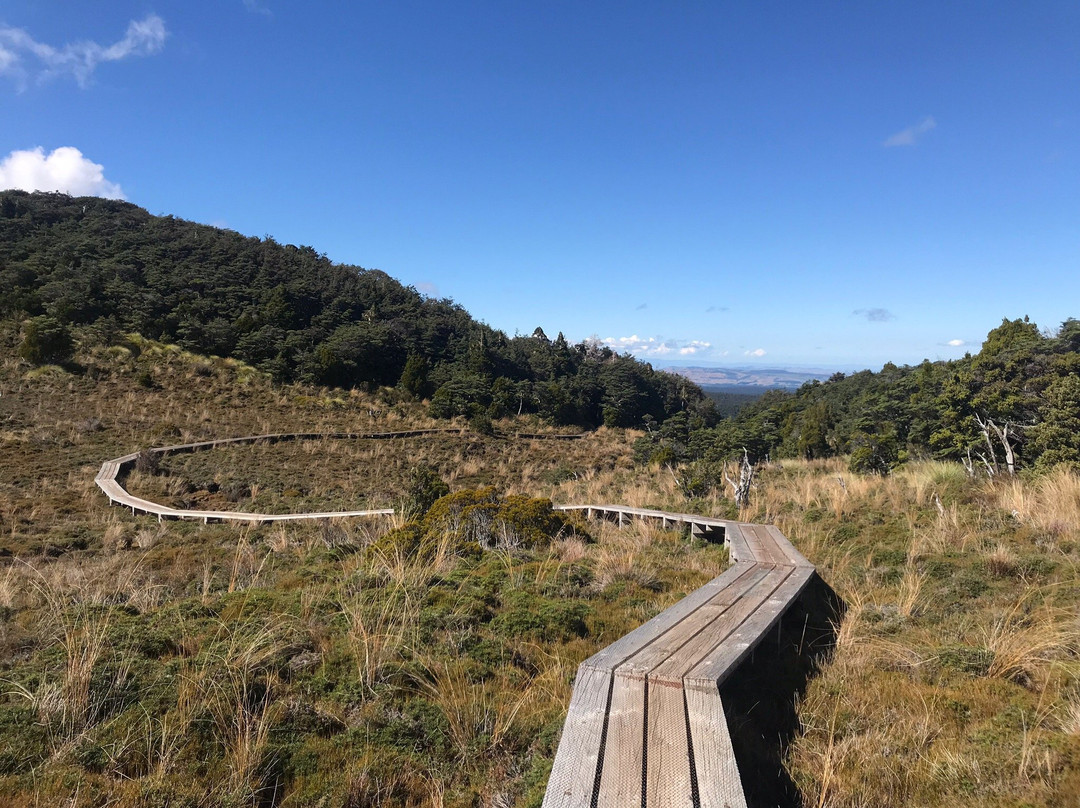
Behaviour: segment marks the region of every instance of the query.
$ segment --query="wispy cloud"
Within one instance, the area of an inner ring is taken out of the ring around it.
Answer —
[[[712,305],[705,309],[706,313],[725,312],[729,310],[729,307],[725,306],[718,306]]]
[[[895,315],[888,310],[883,308],[870,308],[866,309],[858,309],[851,312],[855,316],[859,316],[863,317],[869,322],[887,322],[895,319]]]
[[[750,357],[761,357],[766,355],[768,353],[762,348],[756,348],[758,349],[748,350],[744,351],[744,355]]]
[[[637,335],[626,337],[610,337],[600,340],[601,343],[617,351],[630,353],[636,356],[690,356],[706,352],[712,347],[710,342],[695,340],[683,340],[665,339],[661,337],[648,337],[644,338]]]
[[[90,41],[71,43],[58,48],[36,40],[24,29],[0,25],[0,74],[13,79],[19,90],[23,90],[31,79],[41,82],[57,76],[71,75],[81,88],[87,86],[99,64],[120,61],[131,57],[152,55],[162,50],[167,34],[164,20],[152,14],[143,19],[129,22],[124,37],[109,46]]]
[[[436,284],[429,282],[420,282],[415,285],[415,289],[423,295],[434,298],[439,296],[439,288]]]
[[[105,179],[103,166],[88,159],[75,147],[58,147],[47,155],[41,147],[30,150],[16,150],[0,161],[0,189],[16,189],[28,191],[58,191],[77,196],[96,196],[124,200],[124,194],[119,185]]]
[[[273,13],[270,9],[264,6],[256,0],[243,0],[244,7],[250,12],[262,15],[268,17],[272,17]]]
[[[928,116],[920,122],[895,133],[887,138],[883,143],[883,147],[912,146],[926,134],[935,128],[937,124],[933,117]]]
[[[961,347],[967,344],[965,340],[959,339],[952,339],[945,344],[951,347]]]

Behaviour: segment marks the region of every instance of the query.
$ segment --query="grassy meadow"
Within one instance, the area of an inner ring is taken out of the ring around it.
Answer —
[[[579,662],[725,569],[726,551],[675,532],[542,517],[530,497],[570,503],[611,502],[776,523],[847,604],[835,627],[835,648],[793,693],[772,694],[795,705],[800,729],[777,755],[800,803],[809,806],[1070,806],[1080,791],[1080,680],[1077,563],[1080,558],[1080,477],[1064,471],[1037,478],[971,480],[958,465],[914,461],[886,478],[851,476],[840,461],[785,461],[762,468],[749,506],[739,513],[722,491],[687,501],[670,470],[633,464],[634,431],[601,429],[575,441],[513,438],[513,433],[548,431],[530,418],[497,422],[493,437],[471,433],[379,441],[318,440],[249,445],[165,458],[156,472],[133,472],[127,484],[140,495],[195,507],[271,511],[396,507],[395,518],[258,526],[165,522],[111,507],[92,482],[100,461],[148,446],[268,432],[371,432],[446,426],[389,389],[370,393],[275,385],[238,361],[200,358],[169,346],[134,339],[124,347],[82,347],[71,366],[32,369],[6,349],[0,371],[0,805],[20,806],[539,806]],[[458,497],[426,509],[416,504],[416,468],[427,468]]]

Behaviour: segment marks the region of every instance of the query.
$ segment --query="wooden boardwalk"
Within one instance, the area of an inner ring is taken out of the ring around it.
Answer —
[[[557,506],[624,523],[635,518],[654,519],[663,525],[688,524],[694,533],[721,537],[728,545],[733,563],[728,570],[665,611],[583,662],[578,672],[567,717],[543,803],[544,808],[604,808],[608,806],[652,808],[746,808],[746,799],[732,747],[719,689],[794,602],[815,573],[814,568],[775,527],[732,522],[691,515],[607,505]]]
[[[583,511],[588,518],[606,518],[623,525],[637,519],[655,520],[664,528],[687,524],[693,535],[726,542],[733,564],[724,573],[580,664],[567,716],[543,802],[543,808],[747,808],[719,688],[769,632],[810,581],[816,570],[775,527],[615,505],[560,505],[556,510]],[[136,497],[125,490],[119,479],[137,462],[139,452],[104,462],[94,481],[113,503],[162,518],[256,522],[389,515],[393,509],[281,514],[176,509]],[[415,430],[395,433],[272,434],[150,448],[149,454],[164,455],[252,442],[334,438],[383,439],[425,436],[458,430]],[[576,437],[529,435],[523,438]]]
[[[157,516],[159,521],[166,519],[181,519],[209,521],[236,521],[256,524],[268,522],[392,515],[394,509],[386,509],[278,514],[270,514],[235,511],[184,509],[174,508],[137,497],[126,490],[120,480],[136,465],[140,452],[104,461],[94,481],[112,503],[130,508],[133,514],[142,513]],[[148,455],[165,456],[169,454],[203,451],[226,446],[263,442],[268,443],[305,440],[344,439],[349,440],[383,440],[442,435],[462,435],[463,429],[419,429],[382,433],[278,433],[212,440],[145,449]],[[581,438],[581,434],[550,434],[516,433],[513,438],[535,440],[539,439],[574,440]]]

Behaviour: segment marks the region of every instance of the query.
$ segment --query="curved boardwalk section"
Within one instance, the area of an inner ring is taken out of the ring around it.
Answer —
[[[268,514],[232,511],[177,509],[134,496],[126,490],[120,481],[135,465],[141,453],[132,453],[103,463],[94,481],[110,500],[110,504],[117,504],[131,508],[133,514],[143,513],[157,516],[159,521],[166,519],[188,519],[209,521],[237,521],[249,523],[389,515],[393,514],[393,509],[388,509],[282,514]],[[459,429],[420,429],[383,433],[279,433],[221,439],[146,449],[146,454],[163,456],[173,453],[185,453],[208,450],[225,446],[264,442],[268,443],[303,440],[343,439],[350,440],[382,440],[439,435],[459,435],[464,433]],[[514,437],[520,439],[541,439],[574,440],[581,438],[581,434],[547,434],[517,433]]]
[[[231,511],[177,509],[134,496],[122,486],[120,479],[135,466],[140,453],[132,453],[103,463],[95,479],[96,484],[108,497],[111,503],[131,508],[133,514],[140,512],[157,516],[160,521],[164,519],[192,519],[205,521],[237,521],[251,523],[388,515],[393,514],[393,509],[386,509],[288,514],[268,514]],[[163,456],[172,453],[182,453],[208,450],[224,446],[264,442],[278,442],[300,440],[341,439],[386,439],[416,437],[437,434],[460,434],[460,430],[427,429],[384,433],[281,433],[223,439],[145,449],[148,454]]]
[[[622,506],[559,506],[622,522],[635,518],[654,519],[664,525],[689,524],[694,534],[724,538],[734,564],[721,575],[581,664],[543,804],[544,808],[640,807],[645,808],[746,808],[746,799],[733,751],[719,689],[801,593],[814,574],[814,568],[776,528]]]

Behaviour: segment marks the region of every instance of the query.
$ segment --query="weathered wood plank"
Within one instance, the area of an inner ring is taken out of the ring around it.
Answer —
[[[725,542],[728,548],[729,556],[734,562],[756,563],[757,560],[753,555],[746,541],[742,531],[742,525],[738,524],[732,524],[725,527]]]
[[[659,808],[694,808],[693,795],[694,784],[691,777],[690,756],[683,689],[680,683],[655,682],[650,679],[648,685],[648,722],[646,743],[645,806]]]
[[[708,689],[686,688],[685,693],[687,719],[689,724],[697,782],[698,808],[748,808],[732,746],[727,722],[718,689]]]
[[[766,529],[778,546],[782,548],[786,556],[793,565],[804,567],[811,567],[813,566],[791,543],[775,525],[767,525]]]
[[[811,568],[789,568],[786,580],[747,617],[721,644],[684,675],[684,682],[689,686],[719,686],[740,663],[766,635],[809,581],[815,571]]]
[[[633,631],[612,643],[587,660],[587,664],[595,667],[613,670],[630,656],[660,636],[706,602],[718,592],[745,573],[752,563],[735,564],[719,576],[698,589]]]
[[[623,808],[642,805],[644,735],[646,718],[645,681],[643,677],[629,677],[614,675],[609,709],[601,776],[595,804],[597,808]]]
[[[590,805],[595,788],[610,695],[612,677],[610,673],[583,665],[579,668],[563,733],[559,743],[543,802],[542,808],[577,808]]]
[[[787,552],[785,545],[790,546],[786,541],[782,544],[776,540],[775,535],[764,525],[754,525],[753,529],[765,553],[764,559],[776,564],[793,565],[792,559]]]
[[[656,668],[674,656],[682,659],[685,655],[685,646],[701,633],[711,637],[715,634],[717,620],[765,577],[769,570],[761,565],[746,565],[739,577],[731,580],[724,586],[716,590],[714,594],[698,608],[688,613],[666,631],[660,633],[650,642],[620,664],[617,670],[622,673],[644,675],[654,672]]]
[[[770,568],[766,567],[754,586],[735,601],[730,608],[716,618],[707,630],[699,631],[685,643],[678,654],[672,656],[652,670],[654,676],[681,682],[689,671],[697,667],[702,661],[722,652],[732,638],[770,597],[791,572],[789,567]]]

